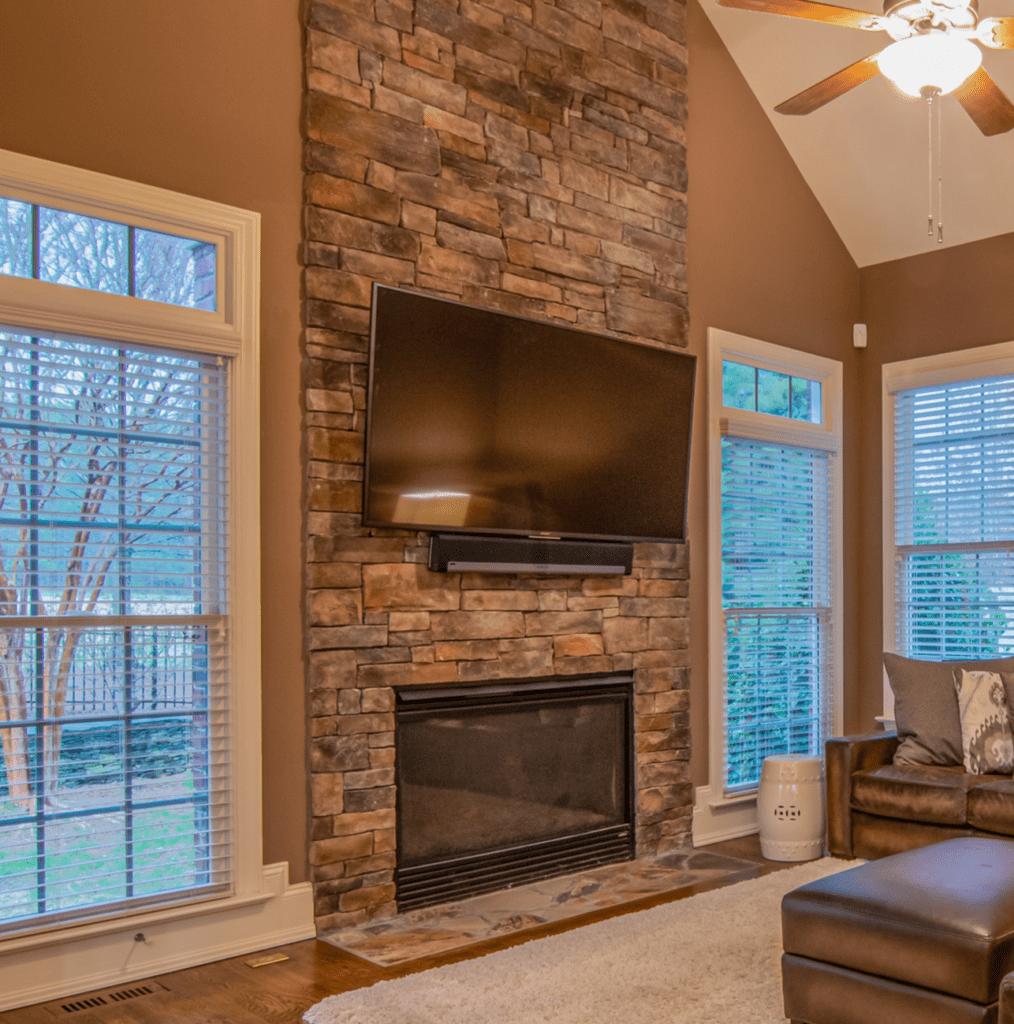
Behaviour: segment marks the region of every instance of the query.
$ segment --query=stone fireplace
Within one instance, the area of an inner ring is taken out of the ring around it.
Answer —
[[[306,616],[312,804],[311,866],[318,930],[329,930],[396,913],[397,824],[395,696],[419,687],[465,688],[495,681],[626,674],[633,678],[634,835],[639,856],[677,849],[690,844],[687,624],[688,553],[683,544],[636,544],[631,575],[604,577],[432,573],[426,567],[426,534],[363,530],[360,513],[371,283],[412,287],[485,306],[675,348],[686,347],[685,10],[669,0],[312,0],[306,5],[305,200],[305,308]]]

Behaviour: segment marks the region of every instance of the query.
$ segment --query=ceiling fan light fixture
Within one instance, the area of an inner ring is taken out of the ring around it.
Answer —
[[[910,37],[891,44],[878,55],[877,62],[881,73],[903,92],[914,97],[950,93],[979,68],[982,58],[981,50],[970,40],[937,32],[931,32]]]

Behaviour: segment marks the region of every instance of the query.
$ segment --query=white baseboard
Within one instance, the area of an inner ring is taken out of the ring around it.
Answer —
[[[692,827],[694,847],[703,846],[755,833],[759,831],[756,804],[756,798],[724,804],[720,801],[713,800],[710,785],[696,788]]]
[[[308,883],[288,884],[288,864],[264,865],[262,891],[253,899],[226,899],[193,906],[182,912],[151,913],[125,918],[108,929],[68,928],[28,942],[12,939],[0,942],[0,1011],[112,986],[308,938],[314,937],[312,886]],[[143,931],[144,942],[134,938]]]

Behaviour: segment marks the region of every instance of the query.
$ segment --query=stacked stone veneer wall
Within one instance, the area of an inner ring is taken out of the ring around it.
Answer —
[[[637,544],[631,577],[599,578],[432,574],[425,568],[425,535],[362,529],[361,512],[370,286],[376,280],[678,349],[687,339],[684,7],[674,0],[313,0],[306,7],[305,218],[306,595],[312,795],[311,860],[318,928],[326,930],[395,912],[393,872],[396,863],[394,687],[622,670],[635,674],[638,850],[645,854],[688,845],[690,830],[686,550],[680,545]]]

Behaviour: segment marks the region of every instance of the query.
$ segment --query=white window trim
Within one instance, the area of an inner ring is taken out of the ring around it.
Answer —
[[[230,558],[231,620],[229,658],[234,680],[230,709],[233,730],[232,781],[233,891],[230,896],[181,907],[147,911],[0,940],[0,1010],[81,992],[313,936],[314,932],[311,885],[288,885],[287,866],[262,864],[260,585],[259,314],[260,214],[140,184],[0,150],[0,195],[211,242],[218,249],[216,312],[176,307],[132,297],[101,293],[28,279],[0,276],[0,326],[61,337],[99,338],[164,347],[187,348],[230,357],[230,438],[243,440],[232,447],[230,459],[230,536],[233,549],[243,556]],[[134,941],[143,930],[145,942]]]
[[[721,591],[721,437],[726,434],[742,434],[777,443],[802,444],[839,455],[842,444],[842,363],[715,328],[708,328],[708,572],[709,784],[696,790],[692,837],[695,847],[757,832],[756,792],[727,797],[723,793],[723,645]],[[727,409],[722,404],[722,362],[727,359],[745,361],[753,365],[821,382],[823,422],[819,424],[788,420],[748,410]],[[842,733],[843,633],[842,560],[843,535],[842,510],[842,459],[832,460],[832,499],[835,510],[832,543],[832,626],[835,636],[832,726],[834,734]]]
[[[1014,340],[986,346],[883,364],[882,369],[882,478],[883,500],[882,539],[883,651],[895,652],[895,524],[894,520],[895,498],[894,452],[895,393],[910,389],[998,375],[1014,373]],[[894,698],[885,669],[882,680],[883,705],[882,720],[889,729],[894,726]]]

